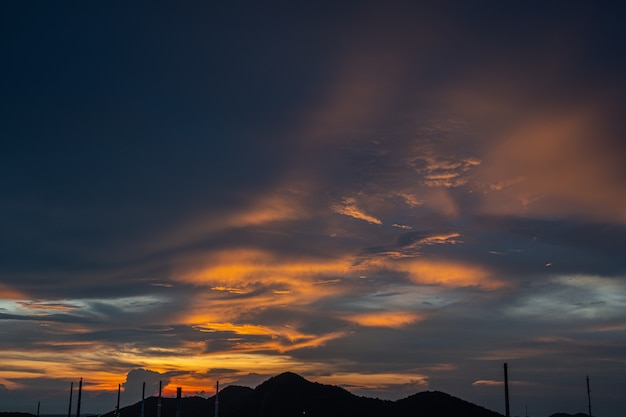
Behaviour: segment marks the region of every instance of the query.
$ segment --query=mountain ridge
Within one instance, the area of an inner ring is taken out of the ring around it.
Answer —
[[[447,417],[460,414],[466,417],[502,417],[502,414],[439,391],[428,391],[420,392],[396,401],[358,396],[341,387],[312,382],[293,372],[286,372],[270,378],[253,389],[234,385],[225,387],[219,394],[219,417],[289,417],[297,415],[309,417],[340,417],[349,416],[372,417],[411,417],[418,415],[425,417]],[[195,397],[183,397],[180,402],[180,417],[215,417],[215,396],[207,398]],[[177,402],[176,398],[162,398],[161,417],[176,417]],[[141,401],[130,406],[120,409],[120,417],[136,417],[141,415]],[[150,397],[144,401],[144,416],[155,416],[157,412],[157,397]],[[115,412],[111,411],[101,417],[115,417]]]

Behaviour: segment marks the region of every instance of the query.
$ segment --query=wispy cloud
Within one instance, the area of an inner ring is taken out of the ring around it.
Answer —
[[[382,221],[375,217],[367,214],[362,210],[358,207],[356,199],[352,197],[343,197],[340,203],[335,204],[330,208],[337,213],[341,214],[358,219],[363,220],[369,223],[374,224],[381,225]]]

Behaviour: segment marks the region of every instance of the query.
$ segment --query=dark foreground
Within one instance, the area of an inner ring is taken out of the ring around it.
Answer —
[[[293,373],[285,373],[269,379],[254,389],[240,386],[228,386],[219,393],[219,417],[382,417],[503,417],[501,414],[441,392],[421,392],[397,401],[383,400],[357,396],[339,387],[311,382]],[[180,400],[180,416],[177,416],[177,400],[173,398],[162,398],[161,417],[215,417],[215,398],[185,397]],[[141,417],[141,402],[120,409],[120,417]],[[157,397],[150,397],[145,400],[144,417],[157,417]],[[0,413],[0,417],[36,417],[28,413]],[[585,414],[571,414],[558,413],[549,417],[589,417]],[[116,417],[113,410],[101,417]]]
[[[311,382],[293,373],[285,373],[269,379],[254,389],[236,386],[228,386],[219,393],[219,417],[291,417],[295,416],[318,417],[382,417],[452,417],[456,416],[471,417],[502,417],[502,415],[487,409],[441,392],[422,392],[397,401],[375,399],[357,396],[339,387]],[[181,400],[181,417],[215,417],[215,398],[188,397]],[[176,398],[163,398],[161,417],[176,417]],[[121,410],[120,417],[139,417],[141,413],[141,404],[137,403]],[[151,397],[145,401],[145,416],[151,417],[157,415],[157,398]],[[113,411],[103,417],[115,417]]]

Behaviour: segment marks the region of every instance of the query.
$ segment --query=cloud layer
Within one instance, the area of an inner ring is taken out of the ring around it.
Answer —
[[[19,5],[3,6],[7,36],[3,87],[6,148],[1,156],[0,250],[0,400],[10,410],[29,411],[41,399],[44,413],[65,413],[70,382],[85,378],[84,412],[99,413],[113,409],[119,383],[125,405],[138,401],[143,381],[152,396],[160,380],[167,396],[181,386],[186,394],[212,395],[213,383],[253,385],[288,369],[316,381],[341,385],[358,394],[396,399],[425,389],[442,390],[501,412],[502,362],[510,364],[514,414],[527,404],[534,415],[584,411],[584,376],[591,375],[598,414],[612,417],[622,407],[626,289],[626,166],[623,162],[624,59],[618,39],[623,33],[619,11],[578,2],[543,6],[540,14],[531,5],[417,5],[399,2],[389,5],[349,2],[342,6],[322,4],[281,8],[185,5],[152,7],[89,5],[28,10]]]

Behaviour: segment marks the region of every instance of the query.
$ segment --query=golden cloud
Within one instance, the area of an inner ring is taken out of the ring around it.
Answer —
[[[363,220],[369,223],[380,225],[382,224],[382,221],[373,216],[367,214],[357,206],[356,199],[351,197],[344,197],[341,202],[342,203],[332,205],[331,209],[337,213],[341,214],[358,219]]]
[[[420,321],[424,317],[416,312],[404,311],[381,311],[377,312],[358,313],[342,316],[345,320],[353,322],[361,326],[368,327],[379,327],[402,328]]]
[[[506,282],[496,277],[485,267],[478,265],[449,260],[433,261],[425,260],[417,258],[388,258],[384,259],[375,259],[368,262],[368,267],[375,267],[398,271],[407,273],[412,282],[423,285],[437,285],[447,287],[477,287],[487,289],[492,289],[501,288],[507,285]]]
[[[217,290],[240,290],[256,282],[262,282],[266,285],[272,284],[274,289],[289,290],[295,293],[306,292],[310,290],[314,293],[324,292],[319,286],[312,288],[319,283],[318,278],[323,278],[326,283],[336,283],[337,281],[326,281],[327,277],[336,277],[348,274],[351,268],[349,259],[323,260],[310,258],[306,259],[284,259],[272,253],[257,249],[248,248],[244,249],[221,250],[207,255],[204,261],[205,267],[195,270],[178,274],[174,279],[204,286],[210,286]]]
[[[296,329],[284,326],[298,326],[286,317],[285,322],[280,325],[270,327],[253,324],[242,324],[242,317],[254,316],[269,308],[282,308],[286,306],[293,308],[303,308],[325,297],[348,291],[346,287],[342,285],[341,278],[353,275],[351,263],[349,258],[332,260],[307,258],[303,259],[285,259],[266,251],[255,249],[237,249],[214,252],[206,256],[204,267],[179,273],[175,279],[201,287],[207,287],[211,290],[198,292],[189,302],[186,309],[181,311],[172,320],[202,327],[207,330],[206,323],[212,323],[210,328],[233,332],[239,334],[275,335],[288,342],[298,346],[312,345],[323,336],[303,335]],[[271,347],[284,351],[288,347],[283,343],[274,343]],[[240,345],[242,349],[247,347]]]
[[[625,171],[620,149],[616,145],[618,132],[613,131],[604,113],[611,104],[602,98],[591,97],[582,104],[558,105],[548,103],[527,103],[520,91],[502,86],[481,85],[481,93],[477,94],[475,90],[452,94],[451,101],[471,120],[473,130],[483,130],[484,139],[475,145],[482,149],[482,163],[473,170],[473,182],[484,191],[480,210],[485,213],[498,215],[533,216],[578,216],[594,220],[626,222],[626,191],[623,180]]]

